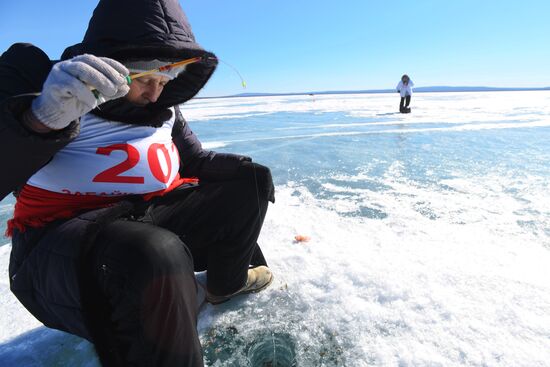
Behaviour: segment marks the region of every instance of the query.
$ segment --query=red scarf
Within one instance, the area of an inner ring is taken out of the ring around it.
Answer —
[[[29,185],[25,185],[17,197],[13,218],[8,221],[7,226],[6,235],[11,237],[15,228],[21,232],[24,232],[26,227],[40,228],[55,220],[72,218],[78,214],[86,211],[110,206],[124,199],[126,195],[114,196],[103,196],[80,194],[66,194],[58,193],[42,189]],[[148,201],[152,198],[158,196],[162,196],[176,188],[182,184],[189,183],[198,183],[198,178],[182,178],[178,175],[174,180],[170,186],[165,189],[142,195],[143,200]]]

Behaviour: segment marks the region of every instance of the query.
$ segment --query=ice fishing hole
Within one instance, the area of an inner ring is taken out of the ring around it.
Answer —
[[[259,335],[253,343],[252,343],[248,352],[248,358],[251,367],[296,367],[295,352],[295,347],[293,339],[289,334],[281,333],[267,332],[267,333]]]

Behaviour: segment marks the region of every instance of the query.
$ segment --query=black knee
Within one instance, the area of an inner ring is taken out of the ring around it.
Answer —
[[[268,206],[268,202],[267,198],[263,197],[259,191],[257,183],[253,180],[240,180],[229,183],[223,185],[223,195],[224,206],[228,208],[232,208],[232,212],[238,213],[240,218],[234,217],[225,219],[231,221],[241,221],[250,216],[256,218],[261,217],[262,221]]]
[[[118,221],[107,226],[97,239],[93,257],[94,270],[100,290],[100,296],[107,304],[106,316],[109,321],[109,332],[113,335],[118,351],[130,365],[169,365],[152,362],[152,357],[178,360],[170,365],[192,365],[181,361],[189,359],[200,360],[200,346],[196,330],[196,321],[198,312],[197,289],[190,252],[177,235],[165,229],[149,224],[127,221]]]
[[[125,221],[118,221],[106,227],[97,239],[95,253],[93,257],[93,263],[94,271],[99,273],[99,277],[114,276],[118,277],[117,282],[127,282],[129,287],[142,290],[152,282],[170,276],[181,276],[194,277],[193,261],[189,250],[176,234],[162,228],[147,224]]]

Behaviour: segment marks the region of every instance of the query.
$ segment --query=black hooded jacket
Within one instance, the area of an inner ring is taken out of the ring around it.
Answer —
[[[91,112],[107,119],[132,124],[159,126],[172,115],[167,107],[177,106],[194,97],[210,78],[217,64],[215,55],[206,51],[196,42],[188,21],[177,0],[138,1],[134,0],[101,0],[95,10],[82,42],[66,49],[62,56],[62,60],[86,53],[112,58],[121,61],[156,59],[171,62],[198,56],[202,57],[202,61],[187,66],[186,70],[168,84],[157,101],[144,107],[134,106],[122,98],[102,104],[100,108]],[[79,124],[76,120],[64,130],[43,135],[36,134],[25,129],[19,121],[22,113],[29,108],[32,100],[40,90],[53,64],[44,52],[30,44],[15,44],[0,57],[0,155],[5,172],[11,172],[0,180],[0,200],[24,184],[28,178],[50,160],[53,155],[76,137],[79,132]],[[178,148],[186,157],[180,169],[180,174],[185,177],[193,176],[203,180],[222,180],[234,177],[242,161],[250,161],[248,157],[204,151],[200,143],[181,116],[177,116],[173,132],[174,141]]]
[[[204,50],[196,43],[186,18],[177,0],[100,0],[82,42],[66,49],[61,58],[65,59],[84,53],[110,57],[119,61],[156,59],[173,61],[200,56],[202,61],[188,66],[186,70],[167,85],[158,101],[146,107],[136,107],[126,102],[124,98],[106,103],[93,112],[105,118],[131,124],[145,124],[156,126],[171,115],[167,108],[181,104],[195,96],[208,80],[215,69],[217,61],[213,54]],[[113,207],[84,212],[71,220],[69,225],[62,227],[68,232],[66,238],[51,238],[59,252],[53,267],[66,271],[62,282],[74,285],[72,294],[66,294],[61,298],[54,296],[64,293],[56,289],[59,284],[49,278],[47,267],[27,261],[32,257],[35,262],[40,256],[31,256],[38,241],[51,241],[43,229],[20,233],[14,238],[9,270],[11,289],[20,301],[45,325],[79,335],[98,343],[103,337],[94,324],[93,302],[86,302],[92,298],[85,275],[74,276],[83,269],[82,262],[103,225],[132,211],[135,203],[125,200]],[[60,150],[79,135],[79,121],[75,121],[63,130],[41,135],[27,130],[20,122],[20,115],[29,108],[33,99],[40,90],[52,66],[52,61],[37,47],[27,44],[15,44],[0,57],[0,158],[5,173],[0,178],[0,199],[22,185]],[[183,158],[180,170],[181,177],[198,177],[201,182],[229,180],[243,175],[242,167],[250,164],[250,158],[231,154],[220,154],[203,150],[200,143],[176,108],[177,115],[172,134],[173,140]],[[267,168],[269,183],[272,187],[271,177]]]

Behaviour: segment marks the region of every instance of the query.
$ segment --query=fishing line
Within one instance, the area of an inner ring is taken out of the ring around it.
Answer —
[[[241,81],[241,84],[244,89],[246,88],[246,82],[240,73],[235,67],[223,60],[218,58],[219,62],[220,61],[229,67],[237,74]]]

